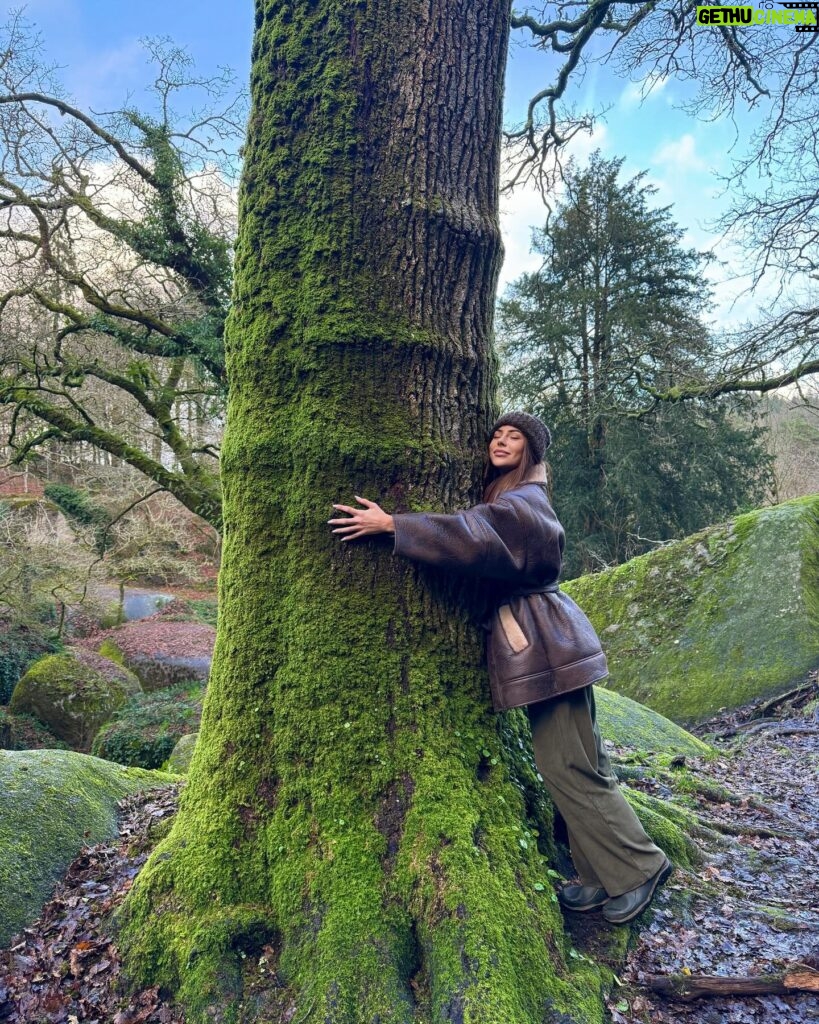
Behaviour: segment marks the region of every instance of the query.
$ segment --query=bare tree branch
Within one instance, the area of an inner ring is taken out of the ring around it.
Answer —
[[[223,70],[213,77],[197,74],[188,55],[167,40],[144,40],[157,68],[152,99],[142,111],[131,105],[105,113],[84,112],[65,95],[52,69],[43,62],[40,43],[18,14],[8,22],[0,42],[0,421],[5,420],[8,449],[18,462],[53,444],[94,446],[140,470],[205,517],[218,520],[218,437],[200,425],[222,417],[225,388],[223,330],[230,298],[235,220],[235,162],[244,127],[244,97],[232,94],[232,75]],[[177,115],[178,99],[191,89],[207,99],[186,117]]]

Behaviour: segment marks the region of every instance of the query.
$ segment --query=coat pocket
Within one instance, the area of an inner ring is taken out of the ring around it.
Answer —
[[[519,653],[529,646],[529,642],[521,627],[515,618],[510,606],[507,604],[503,604],[498,609],[498,614],[503,632],[507,642],[514,653]]]

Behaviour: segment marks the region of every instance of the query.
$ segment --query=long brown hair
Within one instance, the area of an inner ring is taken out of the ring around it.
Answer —
[[[523,482],[535,464],[530,451],[529,443],[527,438],[520,462],[516,467],[506,470],[493,466],[488,457],[484,477],[483,503],[490,503],[497,500],[501,494],[513,489]]]

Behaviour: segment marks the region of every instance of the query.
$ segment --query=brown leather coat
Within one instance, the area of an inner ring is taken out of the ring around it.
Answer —
[[[547,497],[545,483],[532,478],[490,504],[481,504],[454,514],[407,513],[394,515],[395,553],[425,563],[478,577],[490,584],[497,595],[497,606],[492,616],[487,653],[492,698],[496,712],[552,698],[600,680],[607,675],[606,659],[592,625],[577,604],[557,587],[565,536]]]

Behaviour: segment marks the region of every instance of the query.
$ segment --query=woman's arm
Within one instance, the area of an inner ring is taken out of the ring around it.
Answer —
[[[343,542],[381,533],[393,534],[395,538],[394,553],[418,561],[467,574],[514,580],[526,565],[526,532],[521,526],[514,508],[504,502],[481,504],[470,509],[452,514],[418,513],[387,514],[378,504],[360,496],[354,496],[364,509],[334,503],[333,509],[347,513],[347,517],[328,520]]]
[[[526,535],[512,506],[502,501],[491,504],[480,504],[469,509],[451,514],[427,513],[403,513],[394,517],[395,553],[413,560],[471,575],[514,581],[526,565]]]
[[[548,501],[539,492],[524,499],[518,495],[505,495],[495,502],[478,504],[469,509],[451,514],[427,513],[400,513],[393,516],[386,514],[376,503],[355,496],[366,508],[358,509],[343,505],[332,506],[349,514],[349,518],[329,520],[344,541],[382,532],[395,535],[394,554],[441,568],[450,569],[464,574],[514,583],[526,578],[554,580],[560,575],[564,538],[563,531]]]

